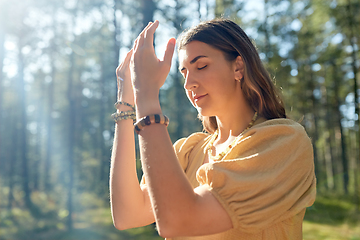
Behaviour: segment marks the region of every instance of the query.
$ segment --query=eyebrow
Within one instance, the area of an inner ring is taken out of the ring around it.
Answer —
[[[204,55],[200,55],[198,56],[197,56],[189,62],[191,63],[189,64],[194,64],[195,62],[201,58],[208,57]],[[179,67],[180,72],[184,70],[185,68],[184,67],[180,69]]]

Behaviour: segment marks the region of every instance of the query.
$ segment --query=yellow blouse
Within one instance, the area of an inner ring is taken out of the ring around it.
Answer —
[[[306,208],[312,205],[315,200],[316,192],[316,180],[314,172],[313,153],[312,144],[303,127],[298,123],[289,119],[276,119],[270,120],[258,119],[253,127],[246,131],[235,146],[226,154],[222,160],[203,164],[210,135],[203,133],[195,133],[187,138],[180,139],[173,145],[179,161],[194,189],[201,185],[206,185],[231,217],[233,229],[218,234],[196,237],[176,237],[171,240],[227,240],[231,239],[242,240],[302,240],[302,223]]]

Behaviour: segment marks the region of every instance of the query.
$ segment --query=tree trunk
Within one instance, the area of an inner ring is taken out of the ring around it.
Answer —
[[[70,68],[68,74],[68,88],[67,92],[68,96],[68,147],[67,145],[68,151],[68,176],[69,178],[67,186],[68,193],[67,206],[68,211],[67,226],[68,230],[72,231],[73,227],[73,221],[72,217],[73,213],[72,202],[73,196],[74,174],[74,168],[73,170],[74,162],[74,145],[76,117],[75,106],[75,94],[73,90],[74,86],[73,76],[74,74],[75,57],[75,53],[72,51],[70,55],[69,64],[70,62]]]
[[[23,44],[22,39],[25,39],[20,34],[18,45],[18,75],[20,107],[20,146],[22,177],[22,187],[24,192],[24,196],[25,204],[27,208],[32,209],[32,204],[30,196],[31,196],[31,191],[29,185],[29,174],[28,157],[27,153],[28,153],[27,119],[26,106],[27,106],[25,86],[24,77],[24,58],[22,52]]]
[[[49,192],[52,188],[52,179],[50,178],[52,169],[52,165],[51,161],[53,153],[53,121],[52,116],[54,101],[54,85],[56,74],[55,60],[54,54],[56,53],[56,49],[55,45],[56,37],[54,37],[51,44],[50,63],[51,67],[51,71],[50,76],[51,76],[51,80],[48,86],[48,92],[47,90],[48,95],[47,100],[48,100],[47,119],[47,127],[46,134],[47,132],[46,149],[45,165],[44,174],[44,184],[45,192]],[[56,27],[53,27],[54,32]]]
[[[334,182],[333,163],[332,165],[333,161],[331,151],[331,145],[330,132],[328,131],[327,130],[325,134],[326,142],[326,143],[324,147],[324,154],[325,166],[327,183],[327,187],[329,190],[333,190],[334,188]]]
[[[198,4],[198,9],[197,9],[199,21],[203,20],[202,19],[201,12],[201,0],[197,0]]]
[[[175,115],[176,123],[175,136],[173,136],[174,139],[178,139],[182,137],[184,137],[185,119],[186,106],[185,101],[188,101],[185,99],[184,90],[181,82],[182,78],[182,77],[178,71],[176,71],[173,77],[173,84],[172,88],[175,93],[174,95],[175,99],[175,104],[176,108],[173,114]],[[181,33],[182,29],[181,28],[181,24],[184,20],[184,17],[179,15],[181,8],[179,1],[176,1],[175,12],[176,14],[173,21],[175,27],[177,31],[176,33],[177,35]],[[176,65],[176,69],[179,69],[179,62],[177,58],[175,63]],[[199,18],[200,16],[200,1],[198,2],[199,6]]]
[[[339,87],[339,80],[336,73],[337,73],[337,69],[335,63],[332,63],[333,69],[333,79],[334,85],[335,109],[335,116],[336,122],[340,132],[341,150],[341,156],[343,172],[342,177],[343,175],[343,185],[344,191],[347,195],[348,192],[349,172],[348,165],[348,159],[346,154],[347,150],[343,128],[341,122],[341,115],[340,108],[341,102],[340,104]]]
[[[141,12],[143,17],[142,19],[142,23],[143,27],[147,26],[147,24],[151,21],[153,21],[154,17],[154,13],[157,7],[156,6],[156,2],[155,4],[154,0],[141,0]]]
[[[113,14],[114,14],[113,18],[114,30],[115,28],[114,35],[114,48],[115,58],[115,62],[114,67],[115,65],[114,74],[114,78],[116,77],[115,74],[115,70],[119,64],[120,62],[120,49],[121,45],[120,36],[120,28],[119,28],[116,16],[116,12],[119,8],[122,2],[121,0],[114,0],[114,5]],[[114,94],[115,98],[114,98],[116,101],[117,91],[117,82],[118,81],[114,80]]]
[[[317,144],[318,138],[319,140],[318,127],[318,102],[314,95],[315,86],[314,81],[313,72],[311,68],[312,63],[310,59],[308,59],[307,62],[304,67],[305,74],[308,78],[309,79],[304,79],[306,82],[306,89],[308,89],[310,94],[309,98],[310,98],[312,117],[313,117],[312,121],[313,125],[311,137],[312,138],[314,154],[315,173],[317,177],[321,178],[320,173],[319,154]],[[304,47],[305,56],[311,56],[309,48],[310,44],[310,43],[305,42]],[[313,34],[309,32],[308,32],[304,34],[307,35],[311,36]],[[308,40],[307,37],[306,40]]]
[[[17,145],[18,139],[18,130],[16,126],[17,124],[15,112],[14,110],[10,109],[9,111],[9,115],[11,119],[9,123],[10,123],[9,129],[11,134],[11,142],[10,146],[11,146],[7,152],[8,157],[9,155],[8,161],[9,165],[7,170],[8,172],[8,185],[9,189],[8,196],[8,204],[7,206],[8,210],[11,210],[13,205],[14,197],[13,191],[14,189],[14,183],[15,183],[14,179],[16,178],[15,173],[15,166],[17,165],[18,155],[18,143]]]
[[[318,129],[318,103],[314,96],[313,92],[314,90],[314,85],[313,80],[314,82],[312,70],[310,70],[309,77],[310,75],[309,83],[311,91],[311,97],[310,97],[312,105],[313,117],[313,122],[314,126],[313,128],[312,135],[314,151],[314,155],[315,167],[318,168],[318,170],[314,170],[318,173],[319,173],[319,169],[320,166],[319,161],[320,160],[319,158],[317,142],[319,138]]]
[[[332,120],[333,109],[332,107],[333,105],[331,101],[331,96],[329,96],[329,91],[334,87],[331,87],[327,85],[324,86],[325,90],[326,112],[326,117],[327,121],[324,122],[326,122],[327,134],[326,141],[327,145],[325,155],[327,163],[332,167],[327,170],[329,174],[333,175],[332,176],[328,176],[328,179],[333,179],[327,184],[329,185],[329,189],[333,190],[336,186],[334,177],[336,174],[336,157],[334,151],[334,132],[333,130],[334,126],[334,122]],[[327,68],[325,65],[325,74],[324,78],[328,80],[329,77],[327,73]],[[333,84],[330,85],[333,86]]]
[[[100,179],[101,185],[106,184],[108,183],[107,179],[109,168],[109,161],[107,155],[108,150],[107,152],[105,145],[105,140],[103,135],[105,128],[106,108],[105,103],[106,105],[106,91],[105,87],[106,83],[106,73],[105,75],[106,68],[106,64],[103,56],[103,52],[98,53],[100,54],[99,58],[101,66],[101,74],[100,85],[101,97],[99,101],[100,102],[99,121],[99,125],[100,159]],[[116,78],[114,76],[114,82],[116,82]]]
[[[3,11],[4,13],[3,6],[1,11],[0,9],[0,132],[3,132],[4,128],[3,117],[3,103],[2,105],[3,97],[3,66],[5,54],[4,44],[5,42],[5,34],[3,25],[4,25],[4,17]],[[2,158],[3,150],[2,140],[3,134],[0,134],[0,167],[3,163],[2,162],[3,156]],[[2,173],[0,169],[0,176],[1,174]]]
[[[36,141],[37,143],[35,147],[34,172],[34,190],[40,190],[41,186],[41,168],[43,159],[42,148],[43,125],[44,121],[43,120],[43,112],[44,108],[42,102],[44,101],[45,97],[45,84],[43,78],[39,78],[39,87],[40,95],[37,101],[37,118],[36,123],[37,121]],[[45,183],[44,181],[44,185],[45,187]]]
[[[268,19],[268,0],[264,0],[264,10],[265,16],[263,25],[263,29],[265,37],[265,49],[266,61],[269,63],[272,56],[270,40],[269,28]]]
[[[354,32],[354,21],[355,23],[354,15],[352,11],[351,2],[352,1],[348,0],[347,8],[346,12],[350,30],[350,44],[352,47],[351,58],[352,56],[352,63],[351,63],[353,71],[354,77],[354,96],[355,110],[355,114],[359,117],[355,121],[355,131],[358,131],[357,137],[355,138],[355,142],[357,143],[355,160],[357,159],[355,167],[356,166],[355,172],[355,195],[355,201],[357,206],[357,210],[360,210],[360,191],[358,188],[358,181],[360,181],[359,177],[360,163],[360,108],[358,91],[357,76],[357,53],[356,38]]]
[[[184,91],[181,82],[181,78],[179,73],[177,72],[175,76],[174,77],[174,85],[173,87],[175,91],[175,97],[177,109],[175,111],[176,118],[177,125],[174,139],[178,139],[185,136],[183,134],[184,124],[184,114],[186,110],[185,111],[184,95]],[[176,69],[179,69],[179,63],[180,62],[176,61]]]

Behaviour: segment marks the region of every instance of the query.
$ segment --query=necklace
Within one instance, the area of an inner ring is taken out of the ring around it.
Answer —
[[[224,151],[220,153],[216,156],[213,156],[212,152],[213,152],[212,148],[215,141],[218,136],[219,130],[218,132],[218,128],[214,133],[213,136],[208,144],[208,148],[207,149],[209,157],[213,159],[214,160],[221,160],[233,147],[238,140],[242,137],[243,133],[253,126],[253,125],[257,118],[257,113],[256,111],[252,119],[252,120],[249,124],[233,141]]]

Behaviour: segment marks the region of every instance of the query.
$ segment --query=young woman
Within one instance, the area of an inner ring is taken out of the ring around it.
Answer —
[[[302,239],[302,223],[306,208],[314,202],[316,193],[312,146],[310,140],[301,125],[287,118],[282,102],[251,41],[239,26],[229,20],[221,19],[201,23],[182,34],[178,40],[178,52],[181,72],[185,80],[184,88],[190,101],[197,110],[207,133],[195,133],[187,138],[181,139],[172,145],[167,130],[168,118],[162,114],[159,99],[159,90],[168,75],[175,46],[175,39],[169,39],[163,60],[156,57],[153,45],[153,36],[159,22],[149,23],[136,40],[133,48],[117,69],[119,88],[118,94],[117,111],[113,116],[116,122],[116,128],[112,155],[110,185],[111,205],[114,224],[119,230],[143,226],[155,222],[161,236],[174,239],[244,239],[248,240],[263,239]],[[137,121],[134,128],[139,135],[141,160],[144,173],[143,180],[139,185],[136,174],[133,119]]]

